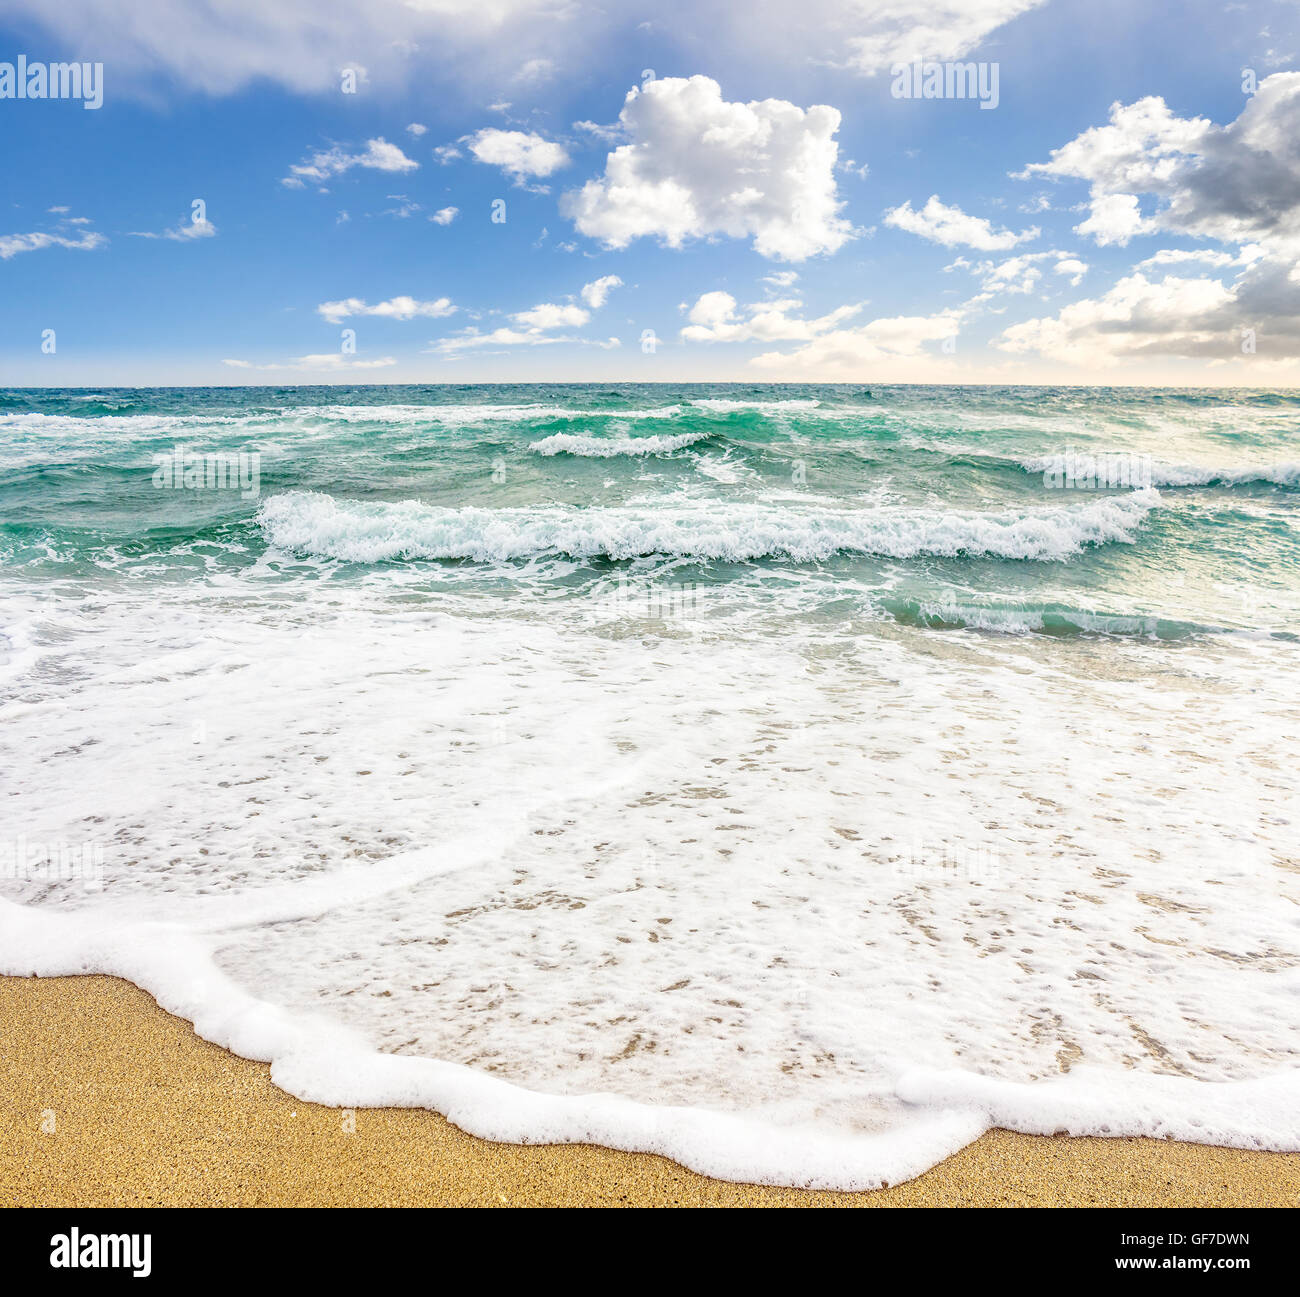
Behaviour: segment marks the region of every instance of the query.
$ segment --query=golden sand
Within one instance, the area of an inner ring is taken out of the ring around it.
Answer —
[[[74,1206],[416,1206],[1300,1206],[1300,1154],[1271,1154],[1144,1139],[1036,1137],[995,1130],[918,1179],[886,1190],[855,1194],[776,1189],[714,1181],[658,1157],[583,1146],[498,1145],[465,1134],[435,1114],[420,1110],[358,1110],[351,1134],[344,1112],[297,1100],[272,1086],[267,1065],[243,1060],[195,1036],[188,1024],[165,1014],[145,992],[108,976],[57,979],[0,978],[0,1204]]]

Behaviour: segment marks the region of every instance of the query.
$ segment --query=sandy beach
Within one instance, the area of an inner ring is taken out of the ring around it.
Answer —
[[[364,1109],[353,1114],[299,1101],[273,1086],[267,1065],[243,1060],[195,1036],[189,1025],[163,1012],[147,994],[119,979],[96,976],[54,979],[0,978],[0,1202],[7,1206],[1002,1206],[1300,1206],[1300,1154],[1273,1154],[1144,1139],[1046,1138],[994,1131],[914,1181],[874,1193],[846,1194],[768,1188],[712,1181],[661,1158],[585,1146],[523,1147],[490,1143],[465,1134],[431,1111]]]

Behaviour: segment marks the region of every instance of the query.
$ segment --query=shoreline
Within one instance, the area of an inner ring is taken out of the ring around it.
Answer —
[[[346,1111],[300,1101],[272,1085],[269,1065],[245,1060],[196,1036],[189,1024],[162,1011],[148,994],[117,977],[0,978],[0,1205],[76,1207],[141,1206],[789,1206],[937,1207],[1300,1206],[1300,1153],[1271,1153],[1143,1138],[1031,1136],[996,1129],[914,1180],[886,1189],[853,1193],[766,1187],[712,1180],[657,1155],[628,1153],[587,1145],[496,1144],[464,1133],[432,1111],[407,1109],[358,1109],[349,1131]]]

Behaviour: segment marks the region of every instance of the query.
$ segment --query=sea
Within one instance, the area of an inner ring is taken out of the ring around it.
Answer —
[[[1300,1150],[1300,448],[1300,392],[1220,389],[599,384],[0,390],[0,973],[120,975],[301,1098],[351,1108],[424,1105],[486,1139],[646,1149],[723,1179],[858,1190],[914,1177],[995,1126],[1026,1132],[1158,1136],[1251,1148]]]

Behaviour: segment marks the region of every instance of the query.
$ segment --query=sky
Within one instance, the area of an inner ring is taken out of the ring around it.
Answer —
[[[14,386],[663,381],[1300,385],[1300,4],[1160,0],[604,0],[0,0],[0,384]],[[75,60],[90,65],[79,98],[38,97],[27,70]]]

